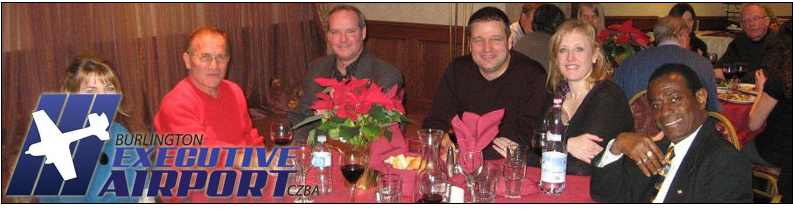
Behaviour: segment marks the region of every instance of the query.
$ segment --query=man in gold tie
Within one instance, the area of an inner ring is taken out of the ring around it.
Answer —
[[[708,120],[705,109],[707,98],[710,94],[703,87],[693,70],[682,64],[665,64],[658,68],[650,78],[647,95],[650,102],[653,116],[657,125],[663,133],[663,137],[652,138],[644,134],[636,133],[623,133],[609,143],[604,153],[600,159],[593,174],[590,187],[592,198],[600,202],[655,203],[745,203],[752,202],[751,169],[748,162],[715,128],[712,121]]]

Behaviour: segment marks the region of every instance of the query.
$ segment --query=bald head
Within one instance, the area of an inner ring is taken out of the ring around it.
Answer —
[[[746,4],[742,9],[741,14],[741,27],[748,37],[754,41],[758,41],[764,37],[768,31],[768,29],[770,22],[770,18],[768,17],[768,13],[764,7],[758,4],[754,3]]]

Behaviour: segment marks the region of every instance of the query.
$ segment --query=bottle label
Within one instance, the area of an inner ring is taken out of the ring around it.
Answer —
[[[549,142],[550,141],[561,141],[562,139],[562,135],[560,134],[554,134],[549,131],[548,131],[546,135]]]
[[[568,154],[554,151],[542,152],[541,175],[541,181],[549,183],[561,183],[565,182],[566,166],[567,155]]]
[[[319,168],[323,168],[331,166],[332,160],[332,154],[329,152],[314,152],[312,156],[313,156],[312,161],[312,166],[315,167]]]

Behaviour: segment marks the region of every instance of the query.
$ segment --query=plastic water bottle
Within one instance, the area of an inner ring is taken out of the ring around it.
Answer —
[[[567,152],[564,141],[564,134],[566,130],[566,126],[563,120],[568,119],[566,114],[562,108],[562,98],[554,98],[554,106],[547,112],[543,121],[543,125],[546,130],[546,133],[542,150],[541,171],[541,179],[539,183],[539,187],[542,192],[546,194],[552,194],[556,195],[562,193],[565,187],[565,183]]]
[[[314,182],[319,189],[320,195],[327,195],[331,194],[332,190],[332,164],[333,160],[331,151],[325,144],[327,137],[323,135],[317,137],[318,144],[313,147],[312,152],[312,159],[311,163],[316,175]]]

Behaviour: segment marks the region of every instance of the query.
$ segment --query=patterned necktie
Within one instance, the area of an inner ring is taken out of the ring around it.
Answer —
[[[675,156],[674,151],[674,146],[670,146],[667,151],[662,163],[662,169],[656,182],[654,186],[655,192],[656,195],[651,198],[650,202],[654,201],[657,196],[670,169],[672,160]]]

